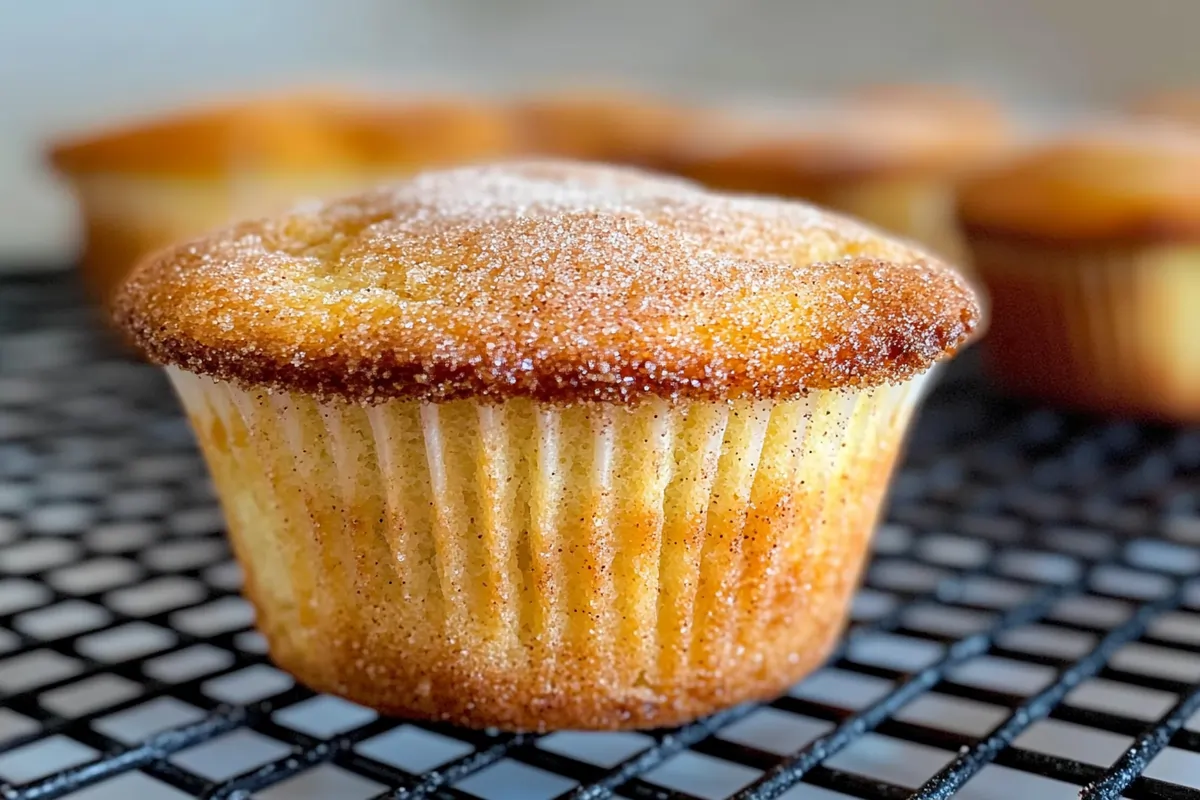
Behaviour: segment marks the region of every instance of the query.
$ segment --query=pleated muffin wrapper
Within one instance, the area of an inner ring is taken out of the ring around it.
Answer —
[[[503,729],[632,728],[676,724],[723,707],[779,692],[823,661],[842,629],[897,452],[927,376],[866,390],[818,391],[791,401],[585,403],[555,406],[521,399],[435,403],[394,400],[372,405],[320,402],[301,394],[251,390],[171,368],[170,375],[192,421],[226,513],[233,543],[273,659],[308,684],[391,714]]]
[[[1080,244],[1044,242],[980,233],[969,237],[977,269],[992,298],[991,324],[983,352],[991,373],[1002,383],[1019,394],[1104,413],[1128,414],[1171,421],[1200,421],[1200,246],[1184,244]]]

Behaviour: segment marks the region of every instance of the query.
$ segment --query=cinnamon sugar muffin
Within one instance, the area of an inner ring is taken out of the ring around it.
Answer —
[[[238,219],[281,210],[302,196],[349,191],[388,177],[402,176],[420,169],[499,157],[514,152],[514,131],[501,113],[472,101],[450,99],[410,101],[313,93],[256,100],[165,117],[59,144],[51,152],[52,165],[69,179],[78,200],[84,229],[83,276],[100,299],[106,299],[138,257],[167,244]]]
[[[963,250],[953,211],[953,187],[959,178],[991,160],[1010,146],[1013,133],[999,109],[976,97],[929,87],[879,87],[833,102],[798,104],[788,108],[723,110],[697,122],[673,152],[670,170],[718,189],[760,193],[808,200],[865,219],[891,232],[918,241],[961,267]]]
[[[1200,421],[1200,254],[1200,133],[1166,125],[1132,123],[1063,136],[964,184],[958,203],[976,267],[991,296],[994,319],[984,349],[996,377],[1018,392],[1091,409]]]
[[[730,705],[775,694],[821,662],[842,628],[896,453],[929,368],[965,343],[980,322],[977,302],[961,277],[915,250],[806,205],[707,193],[692,184],[628,170],[561,162],[529,162],[425,173],[390,188],[235,227],[159,254],[137,268],[117,297],[117,319],[152,359],[167,366],[210,466],[272,657],[307,684],[392,714],[507,729],[634,728],[676,724]]]

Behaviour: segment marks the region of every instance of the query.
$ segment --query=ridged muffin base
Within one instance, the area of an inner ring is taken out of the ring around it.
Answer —
[[[389,401],[378,405],[323,403],[298,394],[252,390],[170,369],[207,460],[272,658],[307,684],[393,715],[512,730],[643,728],[677,724],[731,705],[777,693],[818,665],[831,649],[844,623],[890,474],[924,378],[862,391],[821,391],[792,401],[595,403],[557,406],[516,399],[498,403]]]

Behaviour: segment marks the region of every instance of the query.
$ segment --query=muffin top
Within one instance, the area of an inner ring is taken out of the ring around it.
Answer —
[[[111,173],[204,177],[250,170],[336,169],[364,165],[437,165],[511,154],[516,146],[513,127],[502,112],[483,103],[461,98],[413,98],[406,100],[324,92],[311,92],[250,100],[161,117],[59,143],[49,151],[53,166],[68,174]]]
[[[968,180],[960,186],[958,205],[960,217],[969,230],[1014,236],[1068,240],[1132,240],[1200,237],[1200,132],[1167,123],[1124,122],[1064,135]]]
[[[954,175],[995,157],[1011,144],[1012,132],[1006,119],[996,107],[979,98],[954,93],[908,87],[881,87],[836,101],[722,109],[698,120],[679,141],[673,156],[680,172],[719,186],[739,187],[740,180],[748,181],[746,188],[787,192],[794,188],[802,192],[804,185],[859,178],[932,173]]]
[[[861,387],[905,379],[964,344],[981,321],[976,297],[956,272],[912,248],[856,223],[803,204],[709,193],[694,184],[631,170],[544,160],[423,173],[403,183],[270,219],[248,222],[157,254],[136,267],[115,300],[117,320],[153,360],[222,379],[355,401],[527,397],[544,401],[630,401],[649,396],[719,399],[795,397],[810,389]]]

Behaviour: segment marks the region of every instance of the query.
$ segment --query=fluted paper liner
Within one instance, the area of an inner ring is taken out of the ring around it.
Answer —
[[[984,352],[995,376],[1018,393],[1108,412],[1125,413],[1200,422],[1200,249],[1193,246],[1106,246],[1078,247],[1003,240],[981,234],[971,240],[979,271],[993,298],[992,321]]]
[[[632,405],[390,401],[377,405],[325,404],[298,394],[257,392],[172,369],[172,375],[208,460],[272,657],[309,685],[397,715],[511,729],[620,728],[673,724],[735,703],[776,693],[821,662],[842,627],[892,465],[924,378],[862,391],[820,391],[790,402],[644,402]]]

